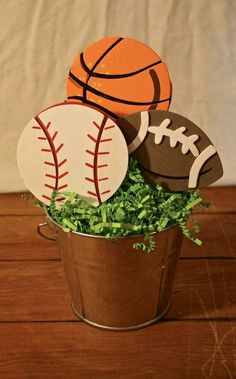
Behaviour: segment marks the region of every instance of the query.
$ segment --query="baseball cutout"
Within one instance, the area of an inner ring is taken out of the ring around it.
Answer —
[[[57,104],[43,111],[30,120],[24,129],[19,140],[17,151],[17,161],[20,173],[27,188],[32,192],[35,197],[47,205],[50,204],[52,193],[55,189],[59,192],[64,191],[76,192],[85,201],[91,205],[97,206],[112,196],[120,186],[126,174],[128,165],[128,152],[125,138],[114,120],[102,112],[87,105],[72,102]],[[58,196],[56,201],[64,201],[64,196]]]

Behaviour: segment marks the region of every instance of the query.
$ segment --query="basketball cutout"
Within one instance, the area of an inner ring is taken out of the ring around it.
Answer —
[[[64,103],[58,104],[43,111],[33,118],[26,126],[22,133],[18,144],[17,159],[19,170],[26,186],[38,199],[47,205],[51,203],[51,198],[53,190],[76,192],[89,204],[97,206],[112,196],[120,186],[126,174],[128,163],[128,152],[126,142],[120,129],[112,119],[102,112],[83,104]],[[64,200],[62,195],[56,201]]]
[[[121,117],[134,112],[149,110],[168,110],[171,99],[171,84],[167,68],[157,53],[143,43],[130,38],[124,38],[116,36],[103,39],[96,42],[76,57],[69,74],[67,82],[67,95],[68,99],[76,100],[83,103],[91,104],[105,111],[114,118]]]

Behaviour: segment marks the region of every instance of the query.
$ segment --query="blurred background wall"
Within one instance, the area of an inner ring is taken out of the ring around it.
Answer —
[[[19,175],[16,163],[16,152],[17,142],[26,123],[39,111],[66,98],[65,83],[70,66],[76,54],[94,41],[110,35],[118,35],[136,38],[146,43],[158,52],[168,67],[173,85],[173,95],[170,110],[181,114],[189,118],[197,124],[207,133],[221,155],[225,173],[223,178],[215,184],[220,185],[236,184],[236,108],[235,104],[236,94],[236,0],[90,0],[0,0],[1,9],[0,16],[0,61],[1,73],[0,96],[1,105],[0,140],[0,192],[20,191],[26,189]]]

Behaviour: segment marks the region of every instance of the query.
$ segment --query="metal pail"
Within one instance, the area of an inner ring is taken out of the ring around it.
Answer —
[[[132,330],[141,328],[151,324],[162,318],[168,310],[170,305],[170,297],[182,240],[182,233],[180,228],[176,225],[154,235],[156,243],[156,250],[150,254],[133,249],[133,243],[145,241],[143,236],[131,236],[120,238],[114,242],[103,237],[73,232],[68,233],[63,231],[62,227],[52,220],[47,213],[46,223],[39,225],[38,229],[41,235],[45,235],[41,231],[42,226],[48,226],[56,232],[60,252],[72,299],[72,308],[77,317],[91,325],[110,330]]]

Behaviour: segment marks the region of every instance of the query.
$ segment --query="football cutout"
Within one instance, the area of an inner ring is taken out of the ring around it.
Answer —
[[[151,110],[132,114],[117,120],[117,123],[122,131],[127,142],[129,153],[137,159],[141,170],[147,182],[153,185],[159,184],[170,191],[183,191],[203,187],[208,185],[219,179],[223,174],[223,170],[220,158],[215,148],[205,133],[196,125],[191,121],[180,115],[172,112]]]
[[[38,114],[27,124],[22,133],[17,147],[17,158],[19,170],[26,186],[38,199],[47,205],[51,203],[51,197],[54,190],[59,192],[63,191],[76,192],[83,200],[92,205],[97,206],[112,196],[120,186],[126,174],[128,165],[128,155],[127,144],[121,131],[114,121],[104,113],[89,106],[76,103],[64,103],[55,105]],[[62,201],[66,198],[59,194],[57,201]]]
[[[67,98],[92,105],[104,111],[114,118],[122,117],[132,113],[151,109],[166,110],[169,108],[172,88],[167,68],[157,53],[145,44],[132,38],[123,38],[119,36],[111,36],[98,41],[86,48],[83,52],[76,56],[71,68],[67,82]]]

